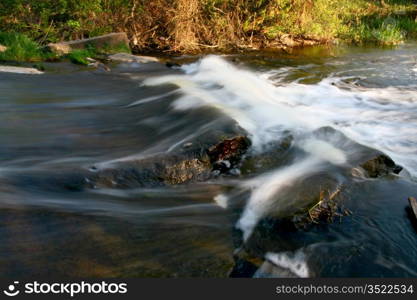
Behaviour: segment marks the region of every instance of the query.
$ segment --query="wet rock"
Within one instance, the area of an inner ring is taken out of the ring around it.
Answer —
[[[1,235],[2,252],[7,246],[26,245],[21,252],[13,251],[9,254],[7,265],[4,260],[0,261],[4,276],[47,276],[92,277],[103,278],[107,276],[130,278],[141,278],[158,277],[169,278],[202,277],[219,278],[227,277],[233,265],[232,248],[228,229],[220,226],[216,228],[196,223],[185,226],[160,222],[132,222],[128,219],[87,214],[75,213],[70,210],[59,210],[38,205],[25,208],[19,205],[12,209],[4,205],[0,217],[2,228],[12,231],[16,238],[11,241],[7,235]],[[33,229],[37,232],[38,238],[34,238]],[[31,224],[26,227],[21,224]]]
[[[234,258],[235,262],[234,267],[230,274],[230,277],[237,278],[242,277],[265,278],[298,278],[309,277],[310,273],[306,261],[306,257],[301,248],[295,250],[278,252],[278,253],[265,252],[267,249],[253,249],[249,247],[239,249],[237,253],[235,253]]]
[[[250,145],[250,140],[245,136],[246,132],[228,119],[225,124],[218,122],[224,130],[211,130],[197,137],[190,142],[180,143],[175,147],[166,152],[136,159],[115,161],[91,166],[85,169],[72,169],[48,172],[31,172],[10,178],[9,186],[21,186],[39,188],[50,191],[58,191],[63,189],[73,191],[82,191],[87,188],[93,189],[100,188],[116,188],[123,189],[139,187],[155,187],[169,185],[175,185],[189,182],[204,181],[213,177],[213,170],[218,171],[219,175],[229,170],[215,170],[216,165],[228,158],[228,168],[235,169],[240,160]]]
[[[203,181],[209,179],[212,175],[212,170],[217,170],[221,173],[226,171],[236,166],[250,145],[250,141],[246,136],[238,135],[230,137],[220,137],[214,133],[214,136],[201,137],[201,140],[188,143],[187,147],[180,146],[171,153],[167,154],[160,154],[142,159],[125,162],[121,162],[103,169],[98,168],[94,169],[90,168],[91,174],[88,178],[88,187],[93,188],[109,187],[118,188],[128,188],[138,186],[155,186],[180,184],[192,181]],[[218,169],[219,164],[228,160],[227,168]]]
[[[290,150],[294,140],[293,136],[289,133],[286,133],[281,139],[274,143],[269,144],[266,148],[262,153],[251,153],[247,154],[242,163],[241,170],[244,175],[252,173],[259,173],[274,169],[278,167],[286,164],[292,160],[293,156]]]
[[[39,74],[43,74],[43,72],[34,68],[19,67],[11,66],[0,66],[0,72],[12,73],[23,74],[33,74],[37,75]]]
[[[229,275],[229,277],[236,278],[242,278],[253,277],[257,270],[260,268],[264,261],[262,258],[252,254],[247,251],[243,248],[241,248],[235,252],[233,257],[234,261],[234,266]]]
[[[233,168],[240,161],[242,157],[246,152],[250,145],[250,140],[245,136],[238,136],[231,139],[226,139],[208,149],[207,154],[214,169],[224,172]]]
[[[331,127],[323,127],[314,132],[315,138],[328,142],[337,148],[343,150],[346,154],[348,160],[348,164],[353,168],[359,168],[364,172],[362,172],[366,177],[375,178],[391,174],[399,174],[403,168],[395,163],[390,157],[380,151],[360,144],[348,138],[347,136]]]
[[[268,205],[267,210],[258,222],[248,238],[235,243],[237,249],[244,248],[246,254],[235,259],[234,277],[249,275],[255,277],[270,277],[291,276],[294,272],[267,260],[260,265],[252,262],[264,259],[266,254],[271,252],[276,253],[293,252],[307,245],[315,245],[323,241],[322,234],[319,239],[316,232],[330,232],[329,228],[349,227],[355,219],[347,217],[353,214],[351,210],[353,201],[352,192],[358,181],[352,178],[351,169],[361,169],[364,177],[378,177],[400,172],[401,168],[395,162],[382,152],[360,144],[350,139],[342,133],[330,127],[324,127],[299,138],[316,139],[325,141],[343,152],[346,156],[346,163],[339,164],[323,163],[320,168],[309,170],[295,179],[286,183]],[[284,151],[277,151],[278,159],[271,155],[269,159],[272,165],[280,167],[293,164],[309,155],[303,148],[299,147],[296,139],[292,146],[283,147]],[[255,170],[266,170],[258,167],[254,161],[250,166]],[[381,184],[386,185],[391,183],[384,180]],[[376,180],[358,182],[380,182]],[[244,232],[235,235],[243,236]],[[257,158],[262,160],[262,155]],[[256,267],[257,271],[252,273]]]
[[[166,67],[174,69],[177,69],[181,67],[181,65],[177,63],[168,61],[168,62],[165,63]]]
[[[253,262],[243,259],[237,259],[232,270],[229,275],[229,277],[234,278],[244,278],[253,277],[260,266],[253,263]]]
[[[88,57],[86,57],[86,60],[90,63],[96,63],[97,61],[95,59]]]
[[[144,63],[159,62],[158,58],[147,56],[139,56],[126,53],[119,53],[108,56],[109,60],[117,62],[134,63]]]
[[[301,212],[288,219],[287,220],[293,224],[296,229],[301,229],[306,230],[310,229],[312,225],[320,225],[326,224],[333,223],[335,219],[339,219],[341,222],[341,218],[348,216],[352,214],[350,210],[345,208],[342,204],[343,196],[341,197],[342,189],[340,187],[332,191],[321,190],[318,196],[315,204],[305,209]]]
[[[91,59],[92,61],[88,60],[91,62],[88,65],[88,67],[96,68],[97,70],[101,70],[106,72],[110,72],[112,70],[109,67],[102,63],[98,61],[96,61],[92,59]]]
[[[311,46],[316,45],[320,43],[320,41],[313,39],[309,38],[305,38],[295,37],[288,34],[283,34],[285,35],[280,36],[279,41],[281,44],[287,47],[292,48],[304,46]]]
[[[125,188],[151,186],[160,186],[168,184],[178,184],[194,180],[203,180],[209,178],[210,174],[210,166],[209,161],[202,158],[183,157],[175,155],[168,156],[162,155],[158,155],[150,158],[127,162],[119,163],[114,166],[100,170],[96,173],[88,177],[89,181],[89,186],[95,188],[104,188],[108,187],[117,188]]]
[[[396,165],[394,161],[382,152],[362,145],[350,139],[340,132],[330,127],[324,127],[317,130],[313,133],[313,137],[327,142],[346,153],[347,163],[341,166],[329,166],[323,171],[318,170],[307,176],[296,181],[285,192],[271,216],[292,224],[293,228],[308,230],[312,225],[319,224],[327,224],[351,214],[350,210],[343,206],[343,202],[345,195],[343,190],[351,184],[351,169],[361,169],[364,176],[374,178],[394,173],[398,174],[403,168]]]
[[[211,167],[207,160],[203,158],[194,158],[192,159],[180,160],[176,163],[164,167],[160,175],[163,179],[165,183],[171,184],[180,184],[188,181],[195,180],[203,180],[207,179],[209,175],[208,171],[211,170]]]
[[[119,33],[112,33],[104,35],[91,38],[57,43],[52,43],[47,45],[48,49],[54,53],[60,55],[64,55],[69,53],[73,50],[78,49],[84,49],[89,46],[93,46],[97,49],[100,49],[110,47],[117,47],[124,46],[129,48],[129,41],[127,35],[123,31]]]
[[[7,49],[7,47],[3,45],[0,44],[0,53],[3,52],[5,52]]]
[[[288,231],[301,229],[308,230],[315,225],[323,225],[331,223],[347,215],[347,211],[343,205],[344,199],[344,185],[342,184],[338,175],[324,172],[318,172],[294,182],[291,187],[286,190],[280,198],[279,202],[273,206],[273,210],[268,216],[275,220],[280,220],[280,227],[287,228]]]
[[[305,138],[324,141],[339,149],[346,157],[346,162],[340,164],[324,163],[319,167],[308,170],[282,187],[276,199],[270,198],[267,217],[289,223],[295,230],[302,229],[308,230],[315,225],[325,225],[350,214],[350,211],[343,206],[345,196],[344,188],[349,187],[352,182],[352,169],[361,169],[363,177],[375,177],[398,172],[402,170],[391,159],[381,152],[357,143],[347,137],[342,133],[330,127],[323,127],[310,134],[298,137],[301,141]],[[303,148],[298,146],[298,141],[293,142],[292,134],[288,134],[287,138],[270,148],[267,152],[257,155],[250,154],[246,157],[241,169],[243,174],[254,172],[263,172],[295,164],[309,155]]]
[[[387,175],[391,173],[398,174],[404,169],[400,166],[395,164],[395,163],[391,158],[384,154],[380,154],[375,157],[371,159],[360,165],[367,173],[368,176],[372,178],[376,178],[382,176]]]

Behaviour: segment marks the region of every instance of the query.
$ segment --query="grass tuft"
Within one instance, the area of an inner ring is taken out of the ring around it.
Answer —
[[[44,60],[44,55],[39,45],[26,36],[22,34],[16,33],[12,33],[0,32],[0,44],[1,44],[7,47],[6,51],[0,53],[0,61],[18,61],[16,62],[27,61],[34,62]]]
[[[87,65],[90,63],[87,58],[91,58],[95,56],[95,52],[94,54],[91,50],[81,49],[83,50],[75,50],[68,54],[67,57],[72,63],[82,65]]]

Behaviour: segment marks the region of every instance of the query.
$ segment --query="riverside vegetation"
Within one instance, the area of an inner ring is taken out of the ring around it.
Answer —
[[[5,0],[0,2],[0,43],[9,49],[0,54],[0,60],[27,61],[36,61],[53,58],[50,53],[43,50],[43,46],[50,42],[91,37],[115,31],[127,31],[133,51],[164,51],[174,53],[192,53],[210,50],[225,51],[240,49],[281,48],[339,41],[362,44],[395,45],[417,35],[416,4],[411,0],[255,0],[109,0]],[[84,57],[94,51],[90,50],[73,54],[71,60],[81,63],[85,62]]]

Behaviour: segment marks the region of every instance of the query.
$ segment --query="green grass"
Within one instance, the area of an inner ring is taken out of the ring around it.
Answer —
[[[68,54],[67,57],[72,63],[82,65],[88,65],[90,62],[86,59],[88,58],[92,58],[96,55],[90,50],[83,49],[81,50],[75,50]]]
[[[338,31],[337,37],[343,40],[359,44],[373,44],[385,46],[397,45],[409,39],[416,37],[417,29],[417,24],[415,17],[417,6],[410,0],[395,0],[376,1],[372,4],[370,1],[356,0],[352,0],[349,7],[347,9],[347,13],[340,15],[343,21],[344,27]],[[382,1],[385,5],[381,5]]]
[[[343,37],[346,39],[358,44],[371,44],[369,43],[385,46],[396,45],[401,43],[406,40],[407,36],[407,31],[403,30],[399,24],[395,21],[391,21],[373,20],[374,21],[362,22],[355,26],[350,28],[350,31]]]
[[[19,62],[24,61],[34,62],[43,60],[45,57],[45,55],[38,44],[26,36],[22,34],[16,33],[10,33],[0,32],[0,44],[1,44],[7,47],[6,51],[0,53],[0,61],[15,61]]]
[[[370,29],[371,35],[369,39],[370,41],[374,40],[375,43],[382,45],[396,45],[404,41],[406,37],[406,35],[396,23],[384,23],[375,29]]]
[[[66,56],[72,63],[82,65],[87,65],[90,63],[87,58],[97,59],[104,55],[119,53],[131,53],[130,48],[123,43],[115,46],[105,46],[99,49],[95,48],[94,46],[90,45],[84,49],[74,50]]]

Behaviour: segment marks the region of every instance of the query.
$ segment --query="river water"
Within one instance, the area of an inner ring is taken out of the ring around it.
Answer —
[[[42,276],[89,277],[278,277],[287,276],[310,277],[378,277],[417,276],[417,227],[408,207],[407,197],[417,195],[417,44],[407,44],[394,49],[343,47],[316,47],[287,53],[257,52],[235,55],[170,58],[182,65],[171,69],[159,63],[111,65],[112,72],[75,67],[61,63],[47,64],[45,75],[0,74],[0,274],[5,277]],[[248,161],[226,176],[219,176],[204,182],[155,187],[70,189],[64,182],[74,174],[94,169],[105,169],[112,165],[171,153],[177,147],[228,124],[225,119],[234,121],[249,134],[252,144],[248,154]],[[304,199],[328,187],[340,189],[343,208],[351,212],[346,216],[338,216],[331,222],[310,227],[305,230],[290,230],[276,220],[302,206]],[[384,152],[405,169],[399,174],[373,178],[362,177],[355,163],[364,146]],[[292,142],[290,153],[271,155],[271,148],[291,133]],[[317,133],[322,127],[331,128],[337,133],[324,139]]]

